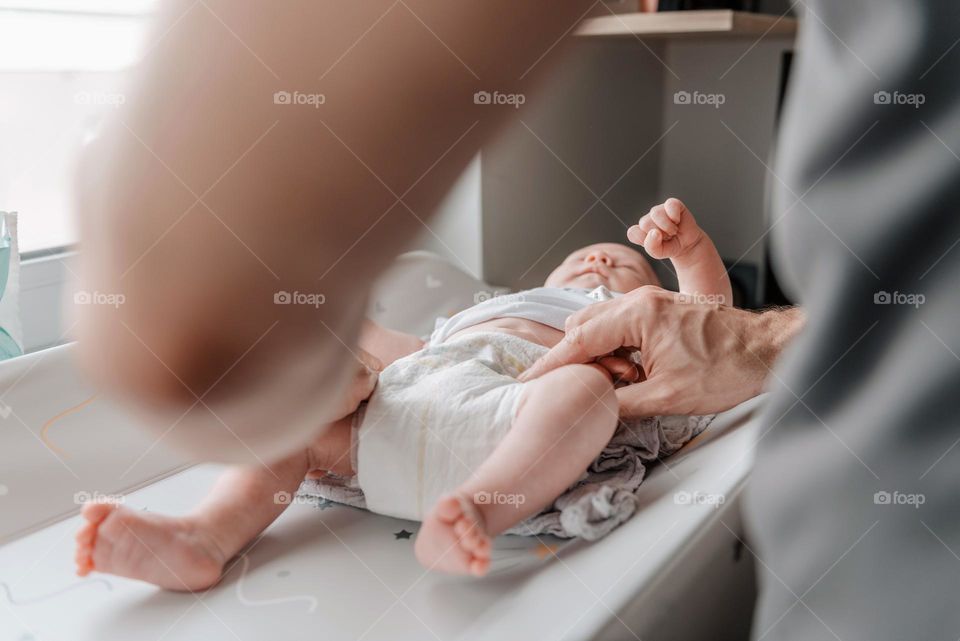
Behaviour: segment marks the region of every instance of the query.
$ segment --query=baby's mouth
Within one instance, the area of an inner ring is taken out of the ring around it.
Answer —
[[[589,265],[581,270],[577,275],[581,276],[592,273],[600,276],[607,279],[608,274],[597,265]]]

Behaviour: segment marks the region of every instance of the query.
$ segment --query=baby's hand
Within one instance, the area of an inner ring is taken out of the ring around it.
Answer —
[[[698,226],[692,214],[682,202],[675,198],[668,198],[664,204],[653,207],[650,212],[641,218],[638,224],[628,229],[627,236],[631,242],[641,245],[652,258],[659,259],[669,258],[674,259],[685,254],[698,244],[705,234]]]

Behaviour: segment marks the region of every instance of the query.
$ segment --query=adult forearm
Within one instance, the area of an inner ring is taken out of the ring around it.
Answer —
[[[772,369],[782,353],[800,332],[806,323],[806,315],[801,307],[785,307],[768,309],[758,313],[754,329],[744,334],[748,350],[759,359],[767,369]]]
[[[346,383],[344,346],[355,343],[368,284],[427,222],[438,202],[481,145],[517,110],[511,104],[477,104],[475,92],[525,93],[547,65],[556,44],[591,4],[585,0],[511,2],[426,0],[350,2],[209,0],[201,5],[185,0],[170,4],[153,37],[135,89],[83,163],[80,189],[85,289],[123,294],[125,303],[115,310],[88,306],[79,310],[83,361],[101,382],[173,420],[200,397],[232,417],[228,432],[209,419],[180,434],[183,445],[223,459],[246,453],[245,445],[269,418],[276,443],[308,436],[309,413],[336,398]],[[323,304],[273,304],[280,292],[308,294]],[[228,410],[240,393],[257,412]],[[311,104],[275,97],[275,92],[313,96]],[[311,373],[282,384],[294,371]],[[291,423],[304,425],[293,437]]]

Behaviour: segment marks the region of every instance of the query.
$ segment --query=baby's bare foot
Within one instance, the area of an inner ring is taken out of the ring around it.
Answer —
[[[415,553],[420,563],[429,569],[435,569],[454,574],[471,574],[482,577],[489,569],[491,545],[490,539],[485,530],[482,514],[468,498],[457,495],[448,495],[440,499],[423,522],[415,544]]]
[[[75,557],[78,575],[85,576],[93,570],[145,581],[170,590],[187,591],[199,591],[214,585],[219,580],[226,558],[212,538],[189,520],[136,511],[106,503],[89,503],[83,506],[82,515],[87,521],[76,535],[77,546]]]

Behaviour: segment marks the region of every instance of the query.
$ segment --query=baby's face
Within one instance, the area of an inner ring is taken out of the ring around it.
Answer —
[[[654,271],[642,254],[628,247],[615,243],[599,243],[582,248],[572,253],[550,274],[545,283],[549,287],[570,287],[591,289],[602,285],[613,291],[624,293],[645,285],[660,285],[659,281]]]

